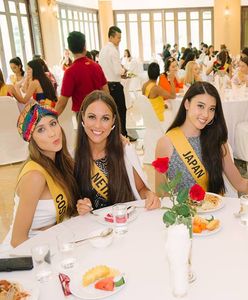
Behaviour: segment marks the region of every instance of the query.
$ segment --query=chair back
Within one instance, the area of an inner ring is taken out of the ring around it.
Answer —
[[[143,163],[145,163],[150,164],[155,158],[155,150],[158,139],[163,136],[164,132],[163,126],[162,122],[159,121],[153,108],[149,100],[146,96],[142,95],[138,95],[134,105],[136,105],[138,110],[139,110],[143,117],[145,129],[144,144],[144,156]]]
[[[19,111],[16,100],[11,97],[5,96],[1,96],[0,99],[0,165],[14,163],[26,160],[28,156],[28,143],[23,140],[20,136],[17,129],[17,120],[19,116]]]
[[[227,178],[223,172],[224,183],[226,188],[226,191],[225,196],[228,197],[238,198],[238,193],[236,189],[235,189]],[[234,162],[233,154],[233,151],[230,144],[228,142],[228,146],[231,157]]]
[[[73,117],[75,120],[75,117],[71,109],[71,97],[68,101],[66,106],[63,112],[59,117],[59,122],[65,133],[66,138],[67,142],[67,146],[69,151],[72,156],[74,156],[75,142],[76,135],[76,131],[74,128],[73,121]]]

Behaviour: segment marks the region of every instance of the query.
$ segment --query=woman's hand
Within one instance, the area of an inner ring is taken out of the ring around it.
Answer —
[[[92,206],[91,202],[89,198],[82,198],[84,199],[79,199],[77,202],[77,206],[76,204],[78,214],[80,215],[84,215],[92,210]]]
[[[151,191],[148,191],[146,196],[145,203],[145,208],[149,210],[150,210],[154,209],[159,208],[161,207],[161,203],[159,198],[156,194]]]

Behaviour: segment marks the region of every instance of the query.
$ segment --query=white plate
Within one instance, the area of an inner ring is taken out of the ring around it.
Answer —
[[[124,284],[119,287],[115,287],[113,291],[106,291],[97,289],[94,287],[94,283],[86,287],[82,286],[82,282],[83,274],[89,269],[85,270],[84,269],[81,273],[80,271],[73,275],[70,280],[70,290],[73,295],[81,299],[89,299],[87,300],[100,299],[105,298],[117,293],[124,287],[126,286],[126,277],[123,276],[125,281],[125,284]]]
[[[114,223],[109,222],[105,220],[105,216],[109,213],[112,214],[112,207],[108,207],[100,210],[97,210],[96,213],[99,216],[96,216],[96,219],[100,224],[107,225],[110,227],[113,227],[114,225]],[[127,223],[134,221],[137,217],[138,216],[137,207],[132,213],[128,219]]]
[[[7,280],[11,282],[14,282],[20,285],[21,287],[21,291],[27,292],[27,293],[31,295],[27,297],[26,296],[25,300],[38,300],[40,294],[38,284],[34,281],[30,281],[18,278],[6,278],[0,277],[1,280]]]
[[[205,230],[200,233],[193,233],[193,236],[196,237],[206,237],[214,234],[220,231],[222,227],[221,226],[220,224],[219,227],[211,231],[207,230]]]
[[[214,208],[205,210],[200,207],[202,206],[196,207],[196,209],[198,214],[207,213],[213,212],[218,210],[224,207],[225,203],[223,197],[217,194],[208,192],[205,194],[209,195],[213,195],[219,198],[219,204],[215,207]]]

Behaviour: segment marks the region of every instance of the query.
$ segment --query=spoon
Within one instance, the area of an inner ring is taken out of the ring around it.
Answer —
[[[113,230],[112,228],[108,228],[104,230],[98,235],[93,236],[89,237],[79,240],[75,241],[75,243],[78,243],[88,240],[100,237],[103,238],[104,238],[110,235],[111,233],[112,235]]]

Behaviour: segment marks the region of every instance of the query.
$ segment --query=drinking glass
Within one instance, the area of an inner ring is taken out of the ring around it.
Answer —
[[[42,283],[46,282],[50,279],[52,275],[51,260],[50,249],[48,244],[42,244],[44,245],[39,245],[35,246],[31,249],[32,257],[35,267],[37,280]]]
[[[61,265],[64,269],[69,269],[74,267],[76,262],[75,253],[75,239],[74,234],[65,227],[61,233],[57,236],[57,239],[58,249],[60,253]]]
[[[123,234],[127,232],[128,231],[128,227],[127,220],[128,222],[127,205],[125,204],[115,204],[114,206],[113,204],[112,211],[115,228],[115,232],[118,234]]]
[[[244,226],[248,226],[248,195],[242,195],[240,198],[240,206],[241,204],[240,214],[241,224],[246,225]]]

